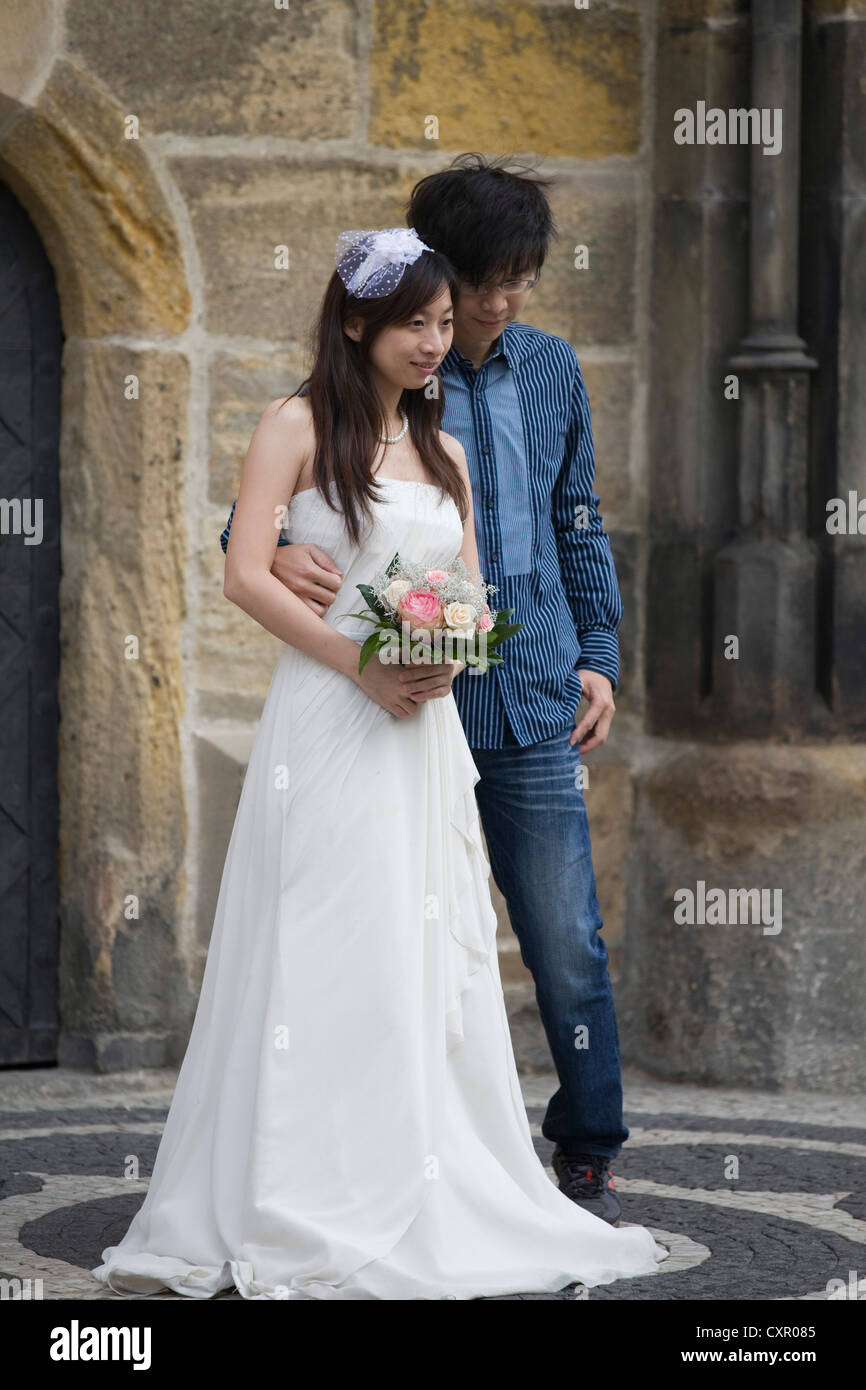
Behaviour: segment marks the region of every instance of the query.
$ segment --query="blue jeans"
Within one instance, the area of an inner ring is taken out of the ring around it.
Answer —
[[[493,876],[504,897],[523,960],[534,978],[537,1002],[560,1083],[548,1105],[541,1133],[568,1151],[616,1156],[630,1133],[623,1123],[619,1039],[605,942],[598,933],[603,924],[597,899],[587,815],[582,789],[574,783],[581,760],[578,747],[569,745],[570,728],[542,742],[520,748],[508,726],[502,749],[471,749],[481,779],[475,789]]]

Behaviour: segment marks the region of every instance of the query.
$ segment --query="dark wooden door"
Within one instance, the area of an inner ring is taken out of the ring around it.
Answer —
[[[57,1061],[58,888],[57,687],[59,663],[58,590],[60,569],[58,453],[62,332],[53,272],[31,222],[8,189],[0,184],[0,1067]]]

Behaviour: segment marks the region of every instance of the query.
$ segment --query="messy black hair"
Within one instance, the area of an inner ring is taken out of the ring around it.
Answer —
[[[545,190],[552,186],[552,179],[539,177],[532,166],[514,163],[508,155],[489,159],[475,152],[459,155],[447,169],[422,178],[413,189],[406,213],[407,225],[414,228],[420,238],[447,257],[464,280],[476,285],[499,274],[504,278],[537,271],[545,261],[551,238],[557,234]]]

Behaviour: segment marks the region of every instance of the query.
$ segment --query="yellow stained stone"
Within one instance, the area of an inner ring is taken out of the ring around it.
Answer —
[[[640,88],[640,40],[638,15],[629,9],[576,9],[562,4],[480,5],[470,8],[453,0],[426,6],[404,4],[402,0],[376,0],[371,63],[371,143],[394,148],[407,147],[525,151],[593,159],[617,155],[634,156],[639,148]],[[438,121],[438,140],[425,137],[425,123],[431,115]]]

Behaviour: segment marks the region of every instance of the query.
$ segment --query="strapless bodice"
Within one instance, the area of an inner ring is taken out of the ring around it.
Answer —
[[[318,488],[304,490],[291,498],[282,535],[292,543],[314,543],[333,559],[343,574],[342,586],[324,618],[333,626],[339,619],[339,630],[347,636],[361,637],[370,633],[369,623],[344,618],[346,614],[363,610],[365,604],[356,584],[370,582],[375,572],[387,566],[395,552],[431,568],[448,568],[459,552],[463,541],[463,528],[457,504],[436,485],[410,480],[379,478],[383,493],[372,502],[374,518],[364,531],[359,544],[350,539],[341,512],[332,510]]]

